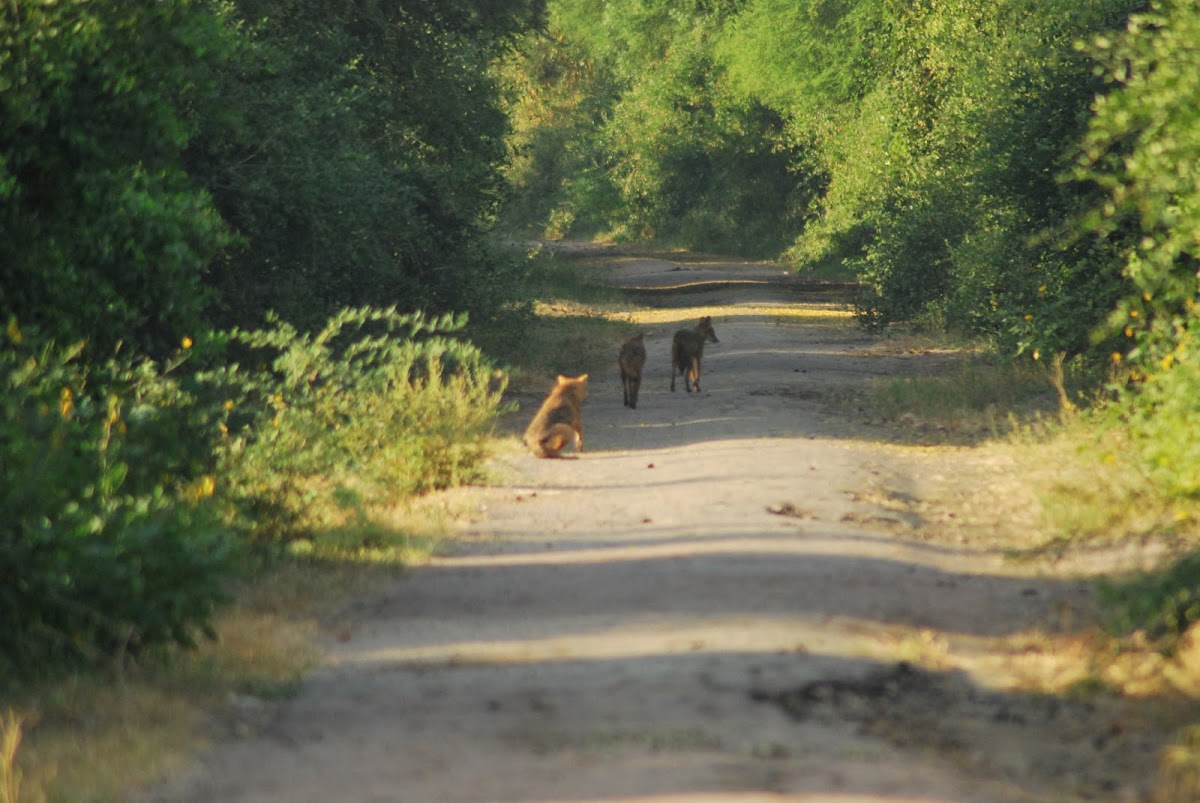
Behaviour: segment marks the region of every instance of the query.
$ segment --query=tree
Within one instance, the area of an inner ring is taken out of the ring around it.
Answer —
[[[119,4],[66,0],[55,3],[15,0],[0,8],[0,319],[16,318],[68,343],[83,338],[96,353],[106,353],[117,344],[162,353],[201,325],[205,300],[203,274],[229,237],[207,194],[189,180],[180,154],[194,133],[194,115],[214,102],[215,74],[225,55],[220,24],[204,5],[186,0],[140,0]]]

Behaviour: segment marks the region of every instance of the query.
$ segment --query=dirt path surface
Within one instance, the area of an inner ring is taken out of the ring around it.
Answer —
[[[638,410],[624,409],[616,369],[594,376],[583,414],[587,449],[578,459],[540,460],[514,450],[497,459],[497,483],[470,493],[478,514],[445,554],[344,613],[345,628],[298,696],[274,707],[248,704],[243,723],[184,777],[150,795],[153,801],[734,801],[1048,801],[1145,799],[1157,745],[1113,706],[1095,697],[1057,697],[1029,691],[1029,678],[1052,676],[1056,651],[1085,620],[1091,601],[1087,585],[1003,560],[992,523],[1028,513],[1022,504],[999,504],[1011,465],[964,449],[900,447],[882,442],[850,400],[863,381],[933,369],[938,355],[895,353],[871,340],[819,292],[796,285],[774,265],[612,256],[612,279],[636,291],[649,359]],[[670,333],[710,309],[720,341],[706,349],[701,394],[668,391]],[[523,399],[522,425],[541,399]]]

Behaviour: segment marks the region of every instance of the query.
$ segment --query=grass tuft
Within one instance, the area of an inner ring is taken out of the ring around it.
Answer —
[[[0,715],[0,803],[17,803],[20,798],[22,773],[15,760],[21,742],[22,732],[26,717],[10,708]]]

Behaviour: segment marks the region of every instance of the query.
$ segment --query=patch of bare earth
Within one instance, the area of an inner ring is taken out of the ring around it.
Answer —
[[[1048,565],[1005,558],[1036,519],[1037,501],[1014,476],[1020,465],[1005,447],[898,446],[853,401],[865,382],[937,369],[938,352],[885,349],[857,328],[827,287],[800,285],[770,264],[609,254],[605,270],[630,292],[629,331],[645,331],[649,362],[637,410],[624,408],[615,360],[593,375],[583,417],[587,451],[567,460],[535,460],[510,441],[494,463],[495,482],[456,494],[476,512],[444,555],[340,613],[323,663],[295,698],[259,711],[217,741],[189,773],[142,796],[150,801],[754,801],[1052,801],[1149,799],[1159,748],[1154,700],[1129,701],[1091,689],[1088,657],[1094,599],[1085,578]],[[720,342],[707,346],[699,394],[668,391],[670,334],[711,313]],[[531,396],[508,424],[518,434],[541,399]]]

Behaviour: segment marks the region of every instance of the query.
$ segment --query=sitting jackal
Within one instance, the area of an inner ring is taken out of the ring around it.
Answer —
[[[623,343],[618,357],[621,380],[623,385],[624,405],[632,409],[636,409],[640,384],[646,359],[646,352],[644,344],[644,334],[639,334],[630,338]]]
[[[701,372],[701,363],[705,342],[719,342],[712,324],[710,315],[700,318],[697,327],[677,331],[674,336],[671,351],[672,371],[670,389],[675,392],[676,371],[684,376],[685,390],[690,393],[700,391],[699,381]]]
[[[558,457],[562,449],[574,442],[578,451],[583,451],[583,439],[581,419],[581,406],[587,393],[587,373],[573,379],[559,374],[554,386],[525,432],[524,441],[536,457]]]

